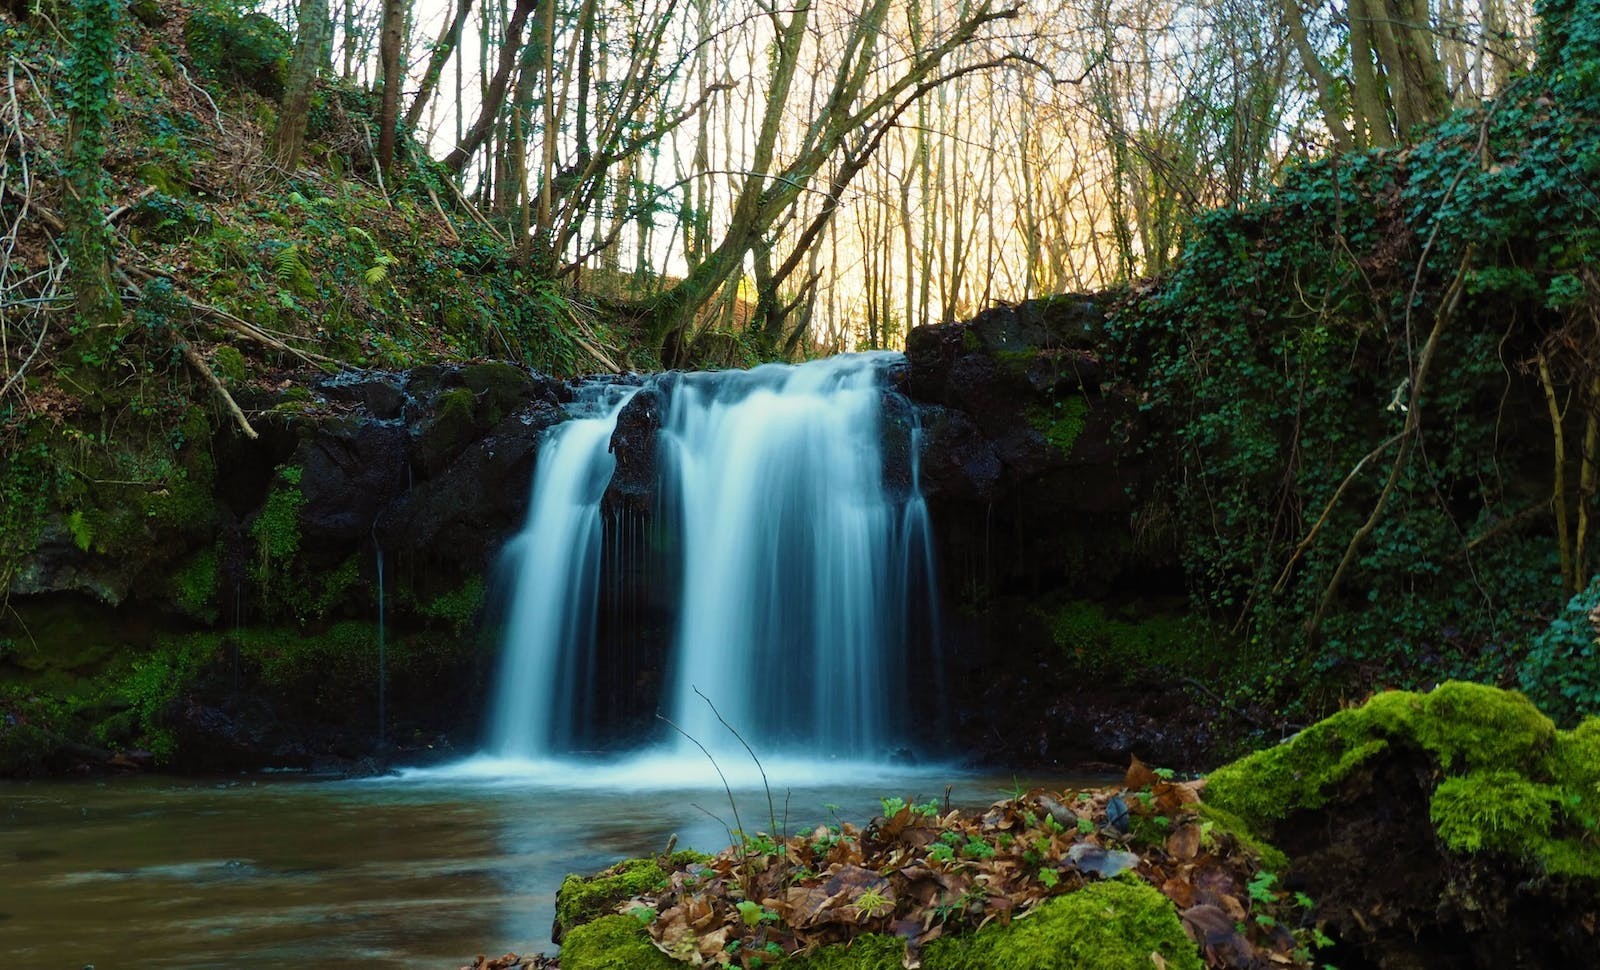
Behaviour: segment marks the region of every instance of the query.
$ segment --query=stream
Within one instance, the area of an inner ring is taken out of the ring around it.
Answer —
[[[715,850],[729,842],[721,819],[731,824],[728,795],[704,765],[667,759],[642,770],[636,764],[546,763],[531,771],[485,760],[385,779],[335,782],[285,774],[212,779],[137,777],[0,783],[0,967],[16,970],[345,967],[456,968],[482,953],[549,951],[555,892],[567,872],[592,872],[622,858],[661,851],[675,832],[679,846]],[[777,815],[794,832],[837,817],[860,825],[879,811],[880,794],[943,798],[947,783],[956,806],[986,805],[1013,790],[1019,779],[970,775],[943,769],[798,762],[768,764]],[[729,776],[743,823],[752,830],[768,828],[766,797],[752,770]]]

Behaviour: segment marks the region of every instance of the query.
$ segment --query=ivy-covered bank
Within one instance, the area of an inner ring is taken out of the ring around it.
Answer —
[[[1600,672],[1592,627],[1578,619],[1599,606],[1600,520],[1600,273],[1600,13],[1592,2],[1545,0],[1537,67],[1490,104],[1462,109],[1406,147],[1348,154],[1291,170],[1264,205],[1209,214],[1191,226],[1181,262],[1168,276],[1128,293],[1105,326],[1106,363],[1140,407],[1137,448],[1164,469],[1141,497],[1140,518],[1170,523],[1194,605],[1238,642],[1232,699],[1305,720],[1342,698],[1383,686],[1425,686],[1444,676],[1518,685],[1563,723],[1600,710]]]
[[[784,840],[758,832],[710,859],[693,853],[628,861],[590,878],[568,877],[558,896],[557,930],[564,970],[722,965],[839,968],[1007,968],[1011,970],[1265,966],[1418,967],[1594,966],[1600,942],[1600,718],[1563,732],[1518,693],[1451,681],[1426,694],[1387,693],[1312,726],[1295,738],[1217,770],[1204,782],[1182,783],[1136,762],[1121,787],[1097,792],[1028,792],[971,815],[886,798],[883,813],[864,829],[841,823]]]

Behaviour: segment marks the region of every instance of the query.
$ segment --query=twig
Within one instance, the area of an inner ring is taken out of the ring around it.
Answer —
[[[460,238],[447,214],[443,208],[434,189],[428,185],[426,192],[436,210],[443,220],[446,228],[450,235],[453,242],[461,242]]]
[[[392,208],[393,204],[389,197],[384,181],[382,166],[378,161],[369,125],[363,117],[361,121],[378,186],[387,206]]]
[[[742,745],[755,763],[762,778],[769,807],[769,821],[775,833],[778,828],[776,814],[769,783],[762,764],[751,747],[738,731],[725,719],[712,701],[697,687],[693,687],[694,692],[704,700],[718,720]]]
[[[215,124],[219,133],[226,134],[226,129],[222,120],[220,111],[209,93],[191,79],[187,70],[181,61],[175,60],[174,63],[187,85],[201,96],[212,109]]]
[[[132,209],[136,203],[158,190],[153,186],[148,186],[135,195],[129,202],[119,206],[109,212],[104,219],[105,225],[110,226],[119,218]]]
[[[747,837],[738,812],[736,800],[729,784],[717,761],[699,740],[689,734],[673,721],[664,715],[658,713],[657,718],[663,721],[696,746],[708,759],[721,780],[731,808],[735,824],[734,832],[738,834],[736,839],[729,840],[738,844],[741,858],[748,862]]]
[[[1421,398],[1428,371],[1438,347],[1439,338],[1459,305],[1474,249],[1469,246],[1442,301],[1433,326],[1419,356],[1411,391],[1411,398],[1405,426],[1401,433],[1400,449],[1384,487],[1368,518],[1352,537],[1307,627],[1308,639],[1315,641],[1323,619],[1337,593],[1342,580],[1356,556],[1362,543],[1375,529],[1389,500],[1398,484],[1413,444],[1420,432]]]
[[[1297,546],[1285,564],[1273,589],[1274,594],[1281,593],[1286,586],[1293,566],[1314,541],[1340,499],[1364,466],[1403,438],[1404,431],[1387,439],[1361,459],[1357,463],[1347,475],[1326,505],[1319,518],[1305,537]]]
[[[253,440],[259,437],[234,399],[206,363],[202,360],[189,343],[185,342],[181,346],[183,355],[186,361],[211,387],[213,391],[223,403],[245,436]]]
[[[466,212],[476,221],[489,231],[496,239],[505,244],[509,245],[509,241],[490,221],[479,212],[452,181],[444,182],[451,190]]]

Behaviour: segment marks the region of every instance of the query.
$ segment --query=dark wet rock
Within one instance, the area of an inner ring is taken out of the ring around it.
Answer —
[[[11,582],[10,593],[17,596],[33,596],[65,592],[85,593],[102,603],[112,606],[120,605],[129,595],[148,561],[146,557],[132,555],[108,556],[80,548],[61,517],[52,517],[44,523],[35,552],[22,562]],[[154,536],[147,536],[144,545],[147,550]]]
[[[386,372],[347,370],[318,382],[315,388],[328,400],[361,405],[373,418],[385,420],[401,418],[406,398],[403,388],[406,375]]]
[[[448,466],[397,496],[378,519],[377,531],[385,550],[412,553],[432,562],[452,562],[469,573],[482,571],[524,518],[540,439],[547,428],[565,418],[561,409],[540,401],[527,411],[503,419],[494,429],[461,452]]]
[[[652,504],[656,488],[656,441],[663,417],[666,394],[660,386],[647,386],[638,391],[619,412],[616,427],[610,442],[610,449],[616,458],[616,467],[606,495],[607,505],[622,503],[643,510]]]
[[[354,543],[366,539],[382,511],[393,502],[405,486],[405,464],[408,436],[404,428],[397,423],[351,415],[326,422],[311,439],[303,443],[296,456],[301,472],[300,488],[304,499],[299,518],[305,539],[314,542]]]

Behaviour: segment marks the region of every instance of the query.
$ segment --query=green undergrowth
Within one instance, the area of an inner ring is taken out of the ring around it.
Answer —
[[[1170,679],[1211,676],[1224,655],[1219,652],[1221,639],[1206,623],[1187,614],[1163,609],[1148,603],[1133,603],[1110,609],[1102,604],[1085,600],[1072,600],[1044,613],[1054,643],[1062,650],[1063,658],[1078,669],[1110,681],[1136,681],[1154,674]],[[1235,666],[1240,658],[1231,655],[1229,662]]]
[[[1271,706],[1304,723],[1378,686],[1422,687],[1428,677],[1507,682],[1524,651],[1537,658],[1521,685],[1564,720],[1600,710],[1592,661],[1573,641],[1527,643],[1596,570],[1574,550],[1595,549],[1596,497],[1558,490],[1551,470],[1575,464],[1585,416],[1600,407],[1591,322],[1600,304],[1600,222],[1595,221],[1600,171],[1600,17],[1592,3],[1544,0],[1540,64],[1492,103],[1456,111],[1405,146],[1348,153],[1291,168],[1264,203],[1200,216],[1173,271],[1116,306],[1108,319],[1106,361],[1119,380],[1138,392],[1140,448],[1169,489],[1153,489],[1182,537],[1182,558],[1196,607],[1259,647],[1272,668],[1240,681],[1235,700]],[[1569,401],[1561,447],[1551,426],[1537,361],[1547,360],[1555,400]],[[1418,357],[1437,326],[1436,350],[1419,386]]]
[[[1186,933],[1171,902],[1146,883],[1129,878],[1091,884],[1078,891],[1043,902],[1029,914],[1006,925],[992,924],[971,935],[943,937],[921,950],[924,970],[1142,970],[1160,965],[1179,970],[1200,970],[1204,965],[1195,946]],[[610,914],[569,930],[562,945],[562,966],[568,970],[668,970],[685,966],[653,946],[642,924],[631,916]],[[836,944],[782,961],[781,966],[809,970],[897,970],[905,954],[905,942],[895,937],[863,935],[847,946]]]
[[[1235,816],[1253,832],[1268,834],[1297,814],[1326,807],[1344,781],[1379,757],[1421,754],[1436,767],[1429,813],[1442,844],[1459,853],[1489,852],[1509,856],[1552,875],[1600,881],[1600,719],[1589,718],[1573,731],[1561,731],[1522,694],[1465,682],[1449,682],[1425,694],[1399,691],[1379,694],[1360,707],[1340,711],[1274,748],[1259,751],[1211,774],[1205,795],[1208,804]]]

